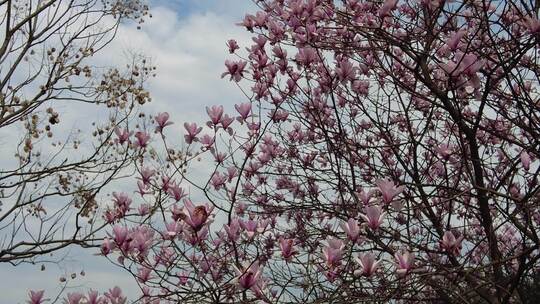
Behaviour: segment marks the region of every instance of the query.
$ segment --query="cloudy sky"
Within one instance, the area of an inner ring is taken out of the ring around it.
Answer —
[[[205,121],[205,105],[222,104],[228,109],[232,109],[233,104],[245,101],[239,89],[232,83],[219,77],[224,70],[223,62],[229,55],[225,44],[227,39],[236,38],[245,47],[250,38],[249,33],[234,24],[241,20],[245,13],[254,12],[255,6],[248,0],[156,0],[150,2],[152,18],[147,20],[141,30],[137,30],[132,26],[121,26],[116,40],[111,44],[106,53],[107,60],[124,63],[122,56],[129,51],[140,52],[151,58],[153,64],[157,65],[157,77],[151,80],[148,87],[154,101],[146,108],[147,112],[169,112],[179,128],[186,121]],[[64,274],[78,273],[84,269],[86,277],[73,280],[72,286],[97,289],[102,291],[114,285],[122,287],[128,295],[135,292],[131,278],[120,270],[114,270],[100,257],[94,256],[90,253],[75,248],[68,251],[68,258],[62,267],[50,267],[44,272],[39,271],[39,265],[24,265],[15,267],[0,264],[0,280],[1,288],[0,303],[25,303],[27,293],[29,289],[46,289],[48,297],[54,297],[59,288],[58,279]]]

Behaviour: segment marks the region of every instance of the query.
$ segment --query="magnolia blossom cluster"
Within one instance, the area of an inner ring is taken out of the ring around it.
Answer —
[[[142,221],[140,225],[130,228],[117,223],[113,226],[111,235],[105,238],[100,252],[107,257],[114,252],[118,253],[117,262],[133,272],[139,283],[144,285],[143,294],[144,301],[160,301],[156,297],[173,297],[165,290],[155,291],[155,281],[166,273],[177,277],[173,288],[185,288],[187,293],[190,288],[200,288],[198,281],[202,278],[206,278],[216,285],[224,283],[228,290],[227,298],[231,299],[248,290],[258,299],[271,302],[278,298],[279,290],[273,287],[272,278],[265,275],[265,267],[271,263],[284,263],[292,268],[299,263],[313,263],[329,282],[334,282],[351,271],[352,277],[369,277],[392,270],[397,278],[404,278],[415,270],[415,254],[405,249],[392,251],[392,255],[378,252],[375,248],[352,255],[352,263],[347,262],[352,250],[363,249],[371,236],[384,233],[387,214],[403,208],[401,195],[406,188],[389,179],[379,179],[374,182],[374,187],[361,189],[354,193],[358,206],[362,206],[355,217],[337,221],[339,229],[333,230],[337,236],[325,238],[313,257],[305,256],[309,252],[310,240],[286,231],[281,232],[290,220],[282,222],[276,213],[256,213],[244,202],[237,202],[229,212],[220,204],[195,204],[186,196],[186,192],[173,177],[144,166],[140,171],[137,184],[140,199],[166,197],[153,206],[148,201],[139,205],[138,214],[141,218],[150,217],[155,213],[164,215],[163,227],[154,232],[157,227],[150,222]],[[281,155],[279,143],[267,136],[263,138],[259,155],[249,144],[249,140],[259,135],[247,126],[251,108],[245,104],[235,106],[238,114],[235,121],[249,128],[243,146],[244,153],[252,155],[257,162],[249,162],[245,168],[227,167],[224,159],[216,158],[218,146],[208,135],[198,136],[202,129],[193,124],[185,124],[187,133],[185,140],[191,144],[199,144],[202,152],[209,152],[220,167],[226,167],[225,174],[216,170],[206,184],[209,190],[215,192],[225,192],[228,197],[234,197],[235,185],[239,180],[239,171],[244,170],[247,180],[254,179],[259,169]],[[119,215],[107,220],[111,223],[120,221],[131,208],[132,200],[127,193],[113,193],[114,214]],[[226,131],[230,124],[222,122],[222,117],[230,117],[223,114],[223,107],[208,108],[209,121],[207,126],[217,133],[219,129]],[[449,231],[441,238],[439,248],[456,256],[460,254],[462,237],[456,237]],[[276,189],[287,189],[290,193],[295,186],[292,179],[278,178]],[[224,225],[211,224],[218,213],[229,214],[230,218]],[[243,187],[243,192],[248,195],[256,192],[256,188],[247,183]],[[261,247],[264,251],[260,256],[252,256],[248,249]],[[136,263],[137,267],[127,266],[127,260]],[[311,191],[317,193],[318,189],[312,187]],[[165,210],[157,210],[165,206],[170,206]]]
[[[122,293],[121,288],[115,287],[109,290],[102,295],[100,295],[96,290],[90,290],[87,294],[79,293],[80,292],[67,293],[66,297],[63,299],[63,303],[70,304],[124,304],[128,303],[126,298]],[[28,304],[39,304],[46,303],[51,300],[46,297],[44,289],[39,291],[29,291],[29,297]]]
[[[502,303],[525,302],[538,278],[540,267],[540,198],[538,138],[539,130],[536,53],[539,29],[536,11],[524,3],[485,1],[403,1],[257,0],[260,11],[245,16],[240,25],[253,34],[252,42],[242,47],[233,39],[227,41],[228,58],[222,77],[241,86],[248,100],[230,107],[211,105],[206,108],[207,123],[169,124],[169,115],[162,113],[154,120],[156,137],[140,129],[135,133],[118,132],[117,145],[131,141],[141,156],[137,179],[138,197],[116,194],[107,217],[112,233],[103,241],[102,252],[137,278],[145,301],[234,303],[387,302],[477,302]],[[184,143],[175,146],[172,140],[182,132]],[[126,216],[137,206],[139,212],[134,217]],[[208,171],[200,170],[199,161],[204,163]],[[162,158],[148,150],[162,151]]]

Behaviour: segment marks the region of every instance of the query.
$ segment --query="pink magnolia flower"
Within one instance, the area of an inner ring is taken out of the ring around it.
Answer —
[[[168,193],[176,200],[174,201],[179,201],[187,195],[184,191],[182,187],[181,187],[175,182],[171,182],[173,183],[169,183],[168,189]]]
[[[173,222],[166,223],[165,226],[166,230],[163,234],[164,239],[169,239],[167,240],[173,239],[180,233],[182,232],[182,226],[176,221],[171,221]]]
[[[467,32],[467,31],[462,29],[458,31],[451,36],[449,38],[446,43],[446,45],[448,48],[448,49],[453,51],[456,50],[459,44],[460,40],[464,37]]]
[[[207,148],[209,148],[214,144],[215,140],[216,139],[212,136],[208,134],[204,134],[200,139],[200,143]]]
[[[239,235],[240,227],[240,223],[238,219],[239,218],[236,218],[232,219],[229,225],[224,225],[224,227],[223,227],[226,233],[229,240],[235,242],[238,238],[240,234]]]
[[[146,282],[152,278],[151,274],[152,270],[151,268],[145,267],[141,267],[138,271],[137,278],[139,282],[144,284]]]
[[[199,269],[200,273],[204,275],[205,274],[209,272],[210,270],[214,265],[206,259],[201,259],[199,262]]]
[[[105,256],[109,254],[114,248],[114,244],[111,243],[109,238],[107,237],[105,237],[103,242],[101,246],[101,253]]]
[[[459,68],[460,68],[460,72],[468,76],[474,76],[485,64],[485,60],[480,60],[477,55],[473,54],[460,54],[459,59],[460,63]]]
[[[286,261],[290,261],[293,255],[294,255],[298,252],[297,251],[294,247],[294,239],[287,239],[281,238],[279,242],[279,244],[281,251],[282,256],[285,260]]]
[[[305,48],[301,48],[295,58],[298,63],[302,65],[308,66],[313,63],[318,61],[319,57],[317,53],[313,48],[309,47]]]
[[[228,116],[228,114],[224,114],[221,118],[221,120],[220,121],[223,128],[223,129],[227,130],[234,121],[234,118]],[[230,128],[229,131],[230,132],[231,132]]]
[[[115,288],[109,289],[109,291],[105,293],[105,297],[112,303],[110,304],[124,304],[127,302],[127,298],[123,296],[122,291],[119,287],[116,286]]]
[[[256,93],[255,94],[255,98],[256,100],[260,100],[262,98],[266,98],[270,92],[267,84],[257,82],[252,88],[252,92]]]
[[[439,156],[445,160],[448,160],[450,157],[452,153],[452,147],[447,144],[443,144],[435,148],[435,150]]]
[[[268,16],[266,12],[262,12],[260,11],[256,13],[256,14],[253,18],[254,21],[257,26],[261,27],[265,26],[267,19]]]
[[[330,238],[327,240],[327,244],[328,245],[323,248],[323,253],[327,266],[331,268],[338,266],[342,257],[342,251],[344,247],[344,243],[340,240],[338,239]]]
[[[185,229],[184,232],[183,238],[186,242],[192,246],[195,246],[206,240],[208,236],[209,231],[207,226],[206,225],[201,228],[195,233],[189,232]]]
[[[273,55],[280,59],[286,59],[287,57],[287,51],[280,46],[279,45],[275,45],[272,50]]]
[[[532,17],[528,16],[524,18],[524,24],[525,26],[528,30],[530,34],[534,34],[540,32],[540,20],[534,17]]]
[[[396,8],[398,0],[385,0],[385,1],[379,11],[379,16],[382,18],[390,15],[390,12]]]
[[[74,293],[69,293],[67,294],[67,298],[65,302],[67,304],[81,304],[81,301],[85,298],[83,294],[76,292]]]
[[[249,31],[253,31],[253,29],[257,24],[257,23],[254,16],[250,14],[246,14],[243,21],[237,24],[246,27],[247,30]]]
[[[463,238],[463,236],[456,238],[452,231],[446,231],[444,234],[440,243],[441,247],[447,251],[448,252],[456,256],[460,253],[462,245],[461,245]]]
[[[237,50],[240,48],[236,40],[232,39],[229,39],[227,42],[228,50],[229,48],[229,53],[232,54]]]
[[[102,298],[99,297],[99,293],[98,292],[94,290],[90,290],[88,293],[87,299],[87,303],[85,304],[102,304],[103,302]]]
[[[346,59],[344,59],[338,62],[338,66],[336,69],[336,74],[339,80],[343,83],[349,81],[351,81],[355,79],[356,69],[350,61]]]
[[[148,214],[149,214],[150,210],[150,206],[147,204],[141,204],[138,208],[138,213],[140,216],[144,216]]]
[[[139,226],[133,234],[133,240],[131,244],[130,244],[134,250],[137,250],[139,257],[145,257],[148,253],[148,251],[152,245],[154,233],[154,231],[144,226]]]
[[[210,181],[210,182],[214,188],[214,189],[219,190],[224,186],[227,181],[227,176],[219,172],[215,172]]]
[[[239,82],[243,77],[244,70],[247,63],[246,61],[234,61],[226,60],[225,65],[227,69],[227,71],[222,74],[220,78],[224,78],[226,75],[230,75],[230,81],[234,80],[235,82]]]
[[[140,173],[141,175],[141,179],[142,181],[146,186],[149,182],[150,183],[152,177],[155,173],[155,170],[153,170],[149,168],[143,168]]]
[[[134,132],[130,132],[126,129],[120,130],[117,126],[114,130],[115,134],[117,135],[117,139],[115,139],[116,144],[117,143],[120,143],[120,145],[124,144],[125,142],[129,142],[129,138],[133,133]]]
[[[406,251],[403,253],[395,253],[395,257],[397,262],[397,268],[396,272],[399,277],[403,277],[410,272],[410,270],[414,267],[415,255],[412,253]]]
[[[376,271],[378,268],[381,261],[376,261],[374,256],[371,252],[366,254],[359,254],[356,259],[356,260],[362,268],[361,275],[368,277],[372,276]]]
[[[354,80],[352,83],[351,87],[352,91],[361,96],[367,96],[369,92],[369,88],[370,84],[368,81],[362,80]]]
[[[258,222],[252,219],[248,219],[250,220],[244,221],[240,220],[240,225],[244,231],[245,231],[248,238],[249,239],[251,239],[257,234],[258,230]]]
[[[382,224],[386,213],[382,211],[382,208],[376,205],[371,206],[365,207],[365,215],[360,215],[366,222],[369,228],[373,230],[377,230]]]
[[[130,210],[130,206],[132,202],[132,200],[127,193],[121,192],[122,193],[113,192],[113,200],[115,207],[120,213],[123,216],[126,212]]]
[[[186,143],[191,144],[192,142],[197,140],[197,136],[202,130],[202,128],[201,127],[197,127],[197,124],[195,123],[184,123],[184,128],[186,129],[187,133],[184,137]]]
[[[143,196],[151,192],[149,189],[150,188],[141,181],[138,181],[137,184],[138,190],[137,190],[134,192],[141,194],[139,195]]]
[[[241,115],[238,118],[239,121],[242,122],[249,117],[249,116],[251,112],[252,106],[250,102],[245,102],[247,103],[236,104],[235,107],[236,111]]]
[[[373,197],[375,190],[370,190],[368,191],[364,189],[361,189],[357,194],[358,197],[366,207],[370,202],[372,197]]]
[[[235,211],[239,216],[243,216],[244,215],[247,208],[247,205],[243,202],[237,202],[235,206]]]
[[[216,163],[221,164],[222,164],[225,159],[226,156],[228,156],[224,153],[220,152],[214,153],[216,152],[212,152],[212,153],[214,156]]]
[[[150,302],[146,302],[148,297],[150,297],[152,294],[151,289],[147,286],[143,286],[141,292],[142,290],[142,296],[145,302],[143,303],[148,304],[150,304]]]
[[[177,220],[182,219],[185,217],[184,208],[179,207],[177,204],[174,204],[171,209],[172,217],[174,221],[179,221]]]
[[[118,246],[120,246],[127,240],[128,236],[128,229],[125,227],[119,225],[115,225],[113,228],[113,234],[114,234],[113,238],[115,242]]]
[[[347,236],[352,242],[356,242],[358,239],[360,232],[360,228],[356,219],[351,218],[346,222],[342,222],[340,225],[342,229],[347,235]]]
[[[521,165],[522,163],[523,168],[527,171],[529,170],[531,161],[531,158],[527,151],[523,150],[520,155]]]
[[[135,133],[135,137],[137,140],[134,144],[138,147],[145,148],[147,145],[150,139],[150,135],[148,133],[140,131],[139,131]]]
[[[266,37],[262,35],[258,35],[257,37],[252,37],[252,41],[255,42],[255,50],[262,50],[264,47],[267,41],[268,41]]]
[[[154,258],[156,264],[154,265],[162,265],[166,267],[170,267],[172,264],[174,260],[175,255],[174,251],[171,247],[167,246],[162,246],[161,249],[158,254],[155,255]]]
[[[287,119],[289,115],[289,114],[286,110],[280,109],[274,109],[269,113],[269,117],[275,122],[285,122]]]
[[[210,118],[213,125],[217,125],[220,121],[222,117],[223,113],[223,106],[217,106],[215,105],[211,107],[206,107],[206,111]]]
[[[386,203],[390,203],[393,199],[394,197],[398,195],[404,190],[404,186],[396,186],[393,181],[389,180],[379,180],[375,182],[383,196],[383,201]]]
[[[476,54],[466,54],[457,50],[454,60],[446,63],[441,66],[444,71],[451,77],[458,77],[462,75],[467,76],[471,79],[465,85],[470,85],[473,89],[479,88],[480,82],[477,73],[485,64],[487,61],[479,59]]]
[[[231,182],[234,178],[238,176],[238,170],[233,166],[227,168],[227,178],[228,182]]]
[[[104,214],[103,216],[107,223],[112,223],[116,221],[117,217],[117,213],[115,211],[108,209],[107,209]]]
[[[234,266],[236,272],[238,276],[237,279],[239,285],[244,289],[249,289],[253,287],[261,279],[262,273],[262,269],[259,267],[259,263],[256,261],[244,270],[241,270]]]
[[[44,299],[43,298],[44,294],[44,290],[35,291],[31,290],[29,292],[29,297],[30,299],[26,302],[29,304],[39,304],[43,303]]]
[[[166,112],[162,112],[164,113],[160,113],[155,117],[155,121],[156,121],[158,125],[156,128],[156,132],[162,132],[162,131],[165,127],[173,124],[173,122],[168,121],[169,119],[169,114]]]
[[[161,177],[161,188],[163,191],[168,193],[170,185],[171,185],[171,178],[169,176],[163,175]]]

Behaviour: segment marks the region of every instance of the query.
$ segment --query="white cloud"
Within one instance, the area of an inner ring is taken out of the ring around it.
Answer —
[[[223,16],[210,12],[188,16],[183,19],[175,12],[163,7],[159,7],[152,10],[152,18],[148,19],[141,31],[131,27],[121,26],[117,38],[108,49],[117,51],[108,53],[122,54],[124,50],[134,50],[150,57],[152,61],[157,67],[157,77],[149,82],[149,87],[153,100],[149,108],[161,111],[169,111],[173,119],[181,122],[199,120],[206,120],[204,106],[212,104],[226,104],[231,105],[239,102],[244,98],[234,84],[225,79],[220,78],[221,73],[225,70],[224,62],[228,55],[226,41],[231,38],[237,39],[242,45],[247,45],[251,36],[242,28],[234,24],[234,19]],[[115,60],[109,56],[107,60]]]

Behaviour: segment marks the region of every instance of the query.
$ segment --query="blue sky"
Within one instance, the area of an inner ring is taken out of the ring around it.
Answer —
[[[181,17],[187,16],[199,13],[202,13],[210,11],[226,16],[234,18],[242,17],[249,10],[254,10],[255,5],[249,0],[156,0],[151,2],[155,6],[163,6],[175,11]]]
[[[144,110],[149,113],[168,111],[179,133],[183,132],[181,126],[185,121],[202,123],[206,120],[205,105],[222,104],[231,112],[235,103],[246,102],[238,87],[226,79],[221,79],[220,75],[224,70],[224,62],[229,56],[225,42],[231,38],[237,39],[241,46],[247,46],[250,41],[250,34],[235,24],[241,20],[246,13],[254,13],[255,7],[250,0],[157,0],[151,2],[151,12],[154,17],[146,21],[141,31],[132,26],[122,25],[114,42],[95,59],[99,65],[121,64],[125,62],[124,54],[129,51],[134,51],[148,55],[157,67],[157,77],[151,80],[148,87],[154,100]],[[29,289],[47,289],[46,295],[50,298],[55,296],[60,287],[58,278],[85,270],[87,276],[71,281],[70,286],[77,290],[91,288],[103,291],[112,286],[119,285],[129,294],[138,294],[130,276],[120,270],[115,270],[102,257],[93,256],[94,252],[85,251],[77,248],[72,248],[63,254],[67,254],[67,260],[60,266],[48,265],[46,271],[39,271],[39,265],[25,265],[14,267],[5,263],[0,265],[0,282],[2,289],[0,296],[0,304],[9,303],[25,303]],[[68,129],[70,122],[74,125],[79,125],[81,121],[91,121],[97,115],[82,111],[75,112],[66,107],[63,121]]]

